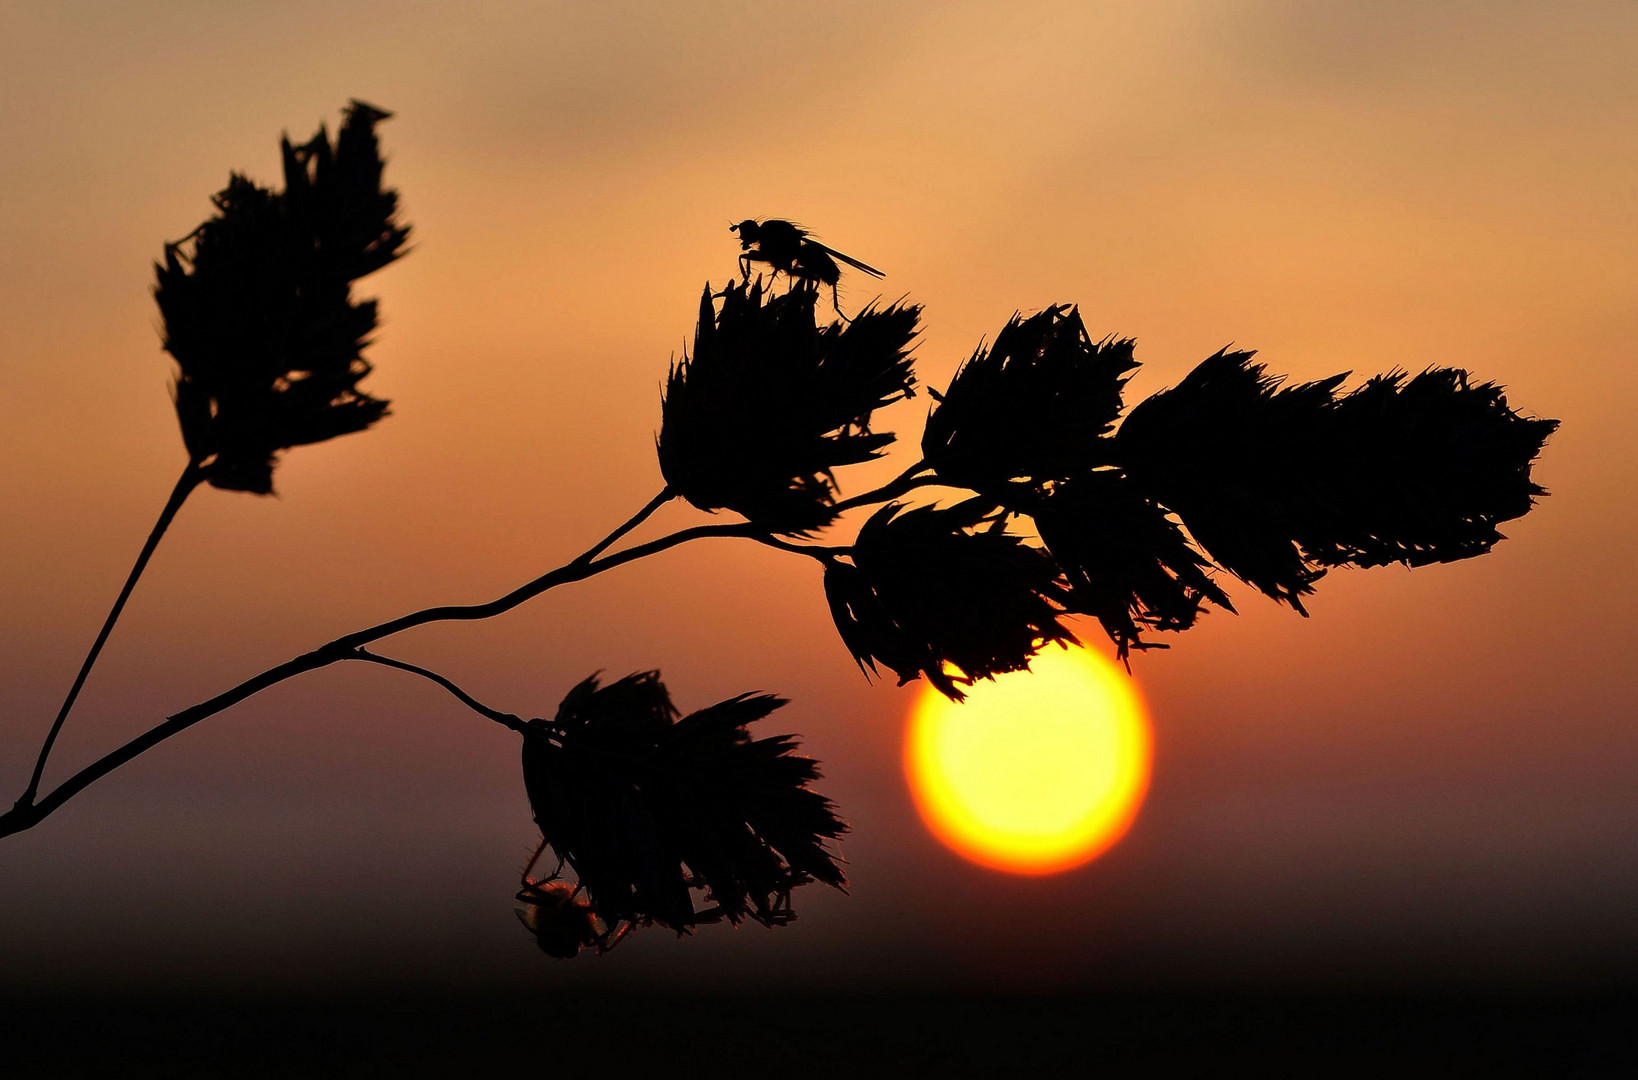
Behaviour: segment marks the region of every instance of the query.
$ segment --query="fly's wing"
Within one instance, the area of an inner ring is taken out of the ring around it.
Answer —
[[[885,273],[861,261],[851,257],[815,240],[810,237],[806,242],[825,252],[834,258],[876,278],[885,278]]]

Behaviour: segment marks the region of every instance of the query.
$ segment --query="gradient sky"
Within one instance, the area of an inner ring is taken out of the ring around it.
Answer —
[[[201,489],[162,546],[58,747],[57,779],[165,715],[332,636],[429,603],[485,600],[572,556],[654,494],[660,379],[689,334],[701,284],[734,271],[733,219],[790,216],[889,273],[883,289],[927,306],[918,370],[935,387],[1015,310],[1074,301],[1093,332],[1137,337],[1136,401],[1231,341],[1298,378],[1453,364],[1506,384],[1515,407],[1563,420],[1536,473],[1552,493],[1489,557],[1449,566],[1332,573],[1304,620],[1253,595],[1134,666],[1156,716],[1154,785],[1129,837],[1090,867],[1049,879],[1011,878],[961,862],[921,829],[898,771],[899,738],[914,689],[865,683],[831,629],[813,564],[737,541],[705,542],[549,595],[490,623],[415,631],[382,650],[437,667],[495,706],[541,715],[586,673],[660,667],[685,710],[756,688],[794,701],[763,729],[799,730],[856,832],[845,844],[853,895],[801,895],[794,927],[640,934],[604,960],[547,963],[511,916],[511,889],[534,838],[511,735],[468,715],[430,686],[385,670],[337,667],[281,686],[166,744],[0,849],[0,986],[795,982],[1001,986],[1574,981],[1638,975],[1635,509],[1638,302],[1638,3],[1372,3],[275,4],[6,2],[0,22],[0,798],[20,792],[49,718],[183,461],[150,294],[152,259],[200,221],[232,168],[272,182],[281,130],[303,139],[355,96],[397,112],[380,131],[414,236],[413,254],[363,285],[384,312],[368,389],[393,401],[393,416],[371,432],[288,454],[271,499]],[[913,444],[925,398],[883,415]],[[909,462],[900,456],[843,481],[854,492]],[[657,530],[698,516],[673,506]],[[855,275],[843,303],[873,295]]]

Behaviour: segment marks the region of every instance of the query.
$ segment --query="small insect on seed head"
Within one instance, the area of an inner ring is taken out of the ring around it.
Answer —
[[[516,899],[527,906],[516,910],[520,920],[533,936],[542,951],[555,958],[572,959],[584,948],[606,948],[607,934],[598,930],[598,923],[588,903],[579,897],[578,887],[560,882],[546,884],[530,884],[517,893]]]

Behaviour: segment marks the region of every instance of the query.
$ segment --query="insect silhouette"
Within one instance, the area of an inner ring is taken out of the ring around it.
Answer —
[[[846,320],[840,308],[837,288],[840,276],[839,261],[880,279],[885,276],[882,271],[815,240],[807,230],[789,221],[778,219],[757,220],[747,219],[729,228],[739,236],[742,250],[740,261],[742,271],[748,279],[752,261],[768,263],[775,276],[783,271],[793,282],[799,280],[809,282],[816,288],[821,284],[829,285],[832,291],[833,308]]]
[[[580,896],[581,886],[568,884],[557,880],[561,867],[543,879],[532,879],[530,874],[546,848],[543,840],[524,869],[516,899],[528,907],[517,910],[517,915],[543,952],[555,958],[572,959],[584,948],[593,948],[601,954],[612,948],[633,928],[629,921],[617,927],[603,925],[594,913],[588,901]]]

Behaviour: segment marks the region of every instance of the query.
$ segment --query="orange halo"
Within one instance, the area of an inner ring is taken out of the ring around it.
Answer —
[[[904,750],[905,771],[918,811],[932,833],[944,844],[974,863],[1013,873],[1041,876],[1083,865],[1113,845],[1129,828],[1146,793],[1152,765],[1152,729],[1137,683],[1115,662],[1089,650],[1048,648],[1034,659],[1031,671],[1006,674],[970,687],[965,704],[952,703],[928,685],[911,710]]]

